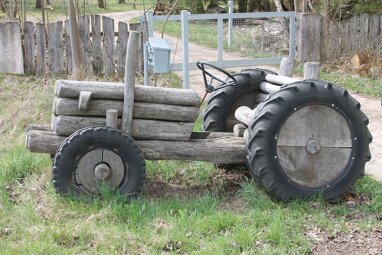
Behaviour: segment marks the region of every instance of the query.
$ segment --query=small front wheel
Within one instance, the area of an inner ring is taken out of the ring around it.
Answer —
[[[64,195],[71,194],[78,196],[84,195],[91,196],[99,194],[100,190],[100,185],[105,185],[112,189],[116,189],[121,194],[129,196],[136,196],[142,189],[146,173],[144,157],[139,148],[131,137],[119,130],[107,127],[89,127],[80,130],[74,133],[63,142],[59,148],[54,158],[52,173],[53,183],[57,192]]]

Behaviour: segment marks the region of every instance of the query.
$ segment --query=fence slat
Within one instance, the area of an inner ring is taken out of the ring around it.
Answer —
[[[103,37],[103,48],[104,70],[104,74],[106,77],[110,77],[114,75],[115,70],[114,51],[114,20],[108,17],[103,16],[105,17],[102,17]]]
[[[66,69],[67,73],[72,73],[73,64],[72,61],[71,43],[70,38],[70,25],[69,20],[65,20],[64,34],[65,36],[65,51],[66,65]]]
[[[124,72],[126,56],[127,45],[128,33],[128,26],[127,24],[123,22],[119,22],[118,27],[118,36],[116,48],[117,67],[117,71],[120,78],[124,78]]]
[[[93,71],[96,74],[100,74],[102,71],[102,65],[103,67],[102,60],[102,55],[103,57],[102,49],[101,28],[100,16],[98,15],[92,15],[91,17],[92,33],[92,44],[91,48]]]
[[[356,16],[355,16],[350,19],[350,40],[350,51],[354,53],[355,52],[359,49],[359,28],[360,18]]]
[[[37,61],[36,68],[36,73],[39,75],[44,75],[46,70],[45,59],[46,61],[46,41],[45,28],[44,24],[40,23],[36,23],[36,57]]]
[[[63,43],[63,34],[62,32],[63,28],[63,24],[62,20],[57,22],[48,24],[48,69],[50,72],[57,73],[63,73],[64,71],[64,61],[63,54],[64,56]]]
[[[333,59],[336,58],[340,57],[341,49],[341,47],[340,40],[338,40],[339,32],[340,32],[339,30],[338,23],[331,21],[330,22],[329,26],[330,28],[330,38],[331,38],[329,47],[330,51],[329,58]]]
[[[369,36],[369,27],[370,23],[369,21],[370,17],[369,14],[362,14],[360,17],[360,50],[363,49],[370,47]]]
[[[349,43],[350,33],[349,29],[350,27],[350,22],[349,20],[345,20],[340,23],[341,27],[340,26],[341,38],[341,54],[342,56],[347,55],[350,53],[350,47]]]
[[[369,33],[370,47],[374,49],[374,50],[378,50],[380,48],[379,39],[378,37],[380,36],[380,18],[382,18],[378,15],[372,15],[370,18],[370,29]]]
[[[83,67],[85,72],[88,73],[90,70],[90,53],[89,55],[90,49],[90,24],[89,26],[90,21],[90,17],[88,15],[86,16],[80,16],[78,20],[79,26],[79,31],[81,43],[81,49],[83,57]]]
[[[35,70],[34,57],[35,48],[34,45],[34,24],[31,22],[25,22],[24,25],[24,72],[27,74],[33,74]]]

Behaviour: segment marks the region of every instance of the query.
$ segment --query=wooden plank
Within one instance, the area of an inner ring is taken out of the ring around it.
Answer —
[[[359,30],[360,18],[357,16],[355,16],[350,19],[350,37],[349,39],[351,47],[350,48],[350,53],[354,53],[359,50]]]
[[[341,23],[341,29],[340,27],[341,37],[341,55],[344,56],[349,55],[350,53],[350,20],[343,20]]]
[[[117,121],[118,115],[118,111],[114,109],[108,109],[106,112],[106,126],[113,128],[117,128]]]
[[[92,60],[93,71],[94,73],[99,75],[102,71],[103,64],[102,59],[103,54],[102,49],[101,28],[100,16],[98,15],[92,15],[91,17],[92,33],[92,44],[91,48],[92,56]]]
[[[65,20],[64,34],[65,42],[65,56],[66,62],[65,63],[66,70],[68,74],[72,72],[73,67],[72,58],[71,44],[70,35],[70,25],[69,20]]]
[[[64,60],[63,55],[64,57],[63,42],[63,34],[62,30],[63,28],[63,24],[62,20],[57,22],[48,24],[48,59],[48,71],[54,73],[63,73],[64,71]]]
[[[281,85],[277,85],[267,82],[261,82],[260,86],[260,90],[265,93],[271,93],[280,89]]]
[[[134,119],[132,123],[132,129],[131,136],[135,139],[146,139],[165,140],[188,141],[190,138],[193,126],[193,122],[177,122],[161,121],[138,119]],[[67,136],[80,129],[85,127],[101,125],[106,126],[106,117],[87,117],[65,116],[56,116],[55,119],[53,128],[56,134],[60,136]],[[117,126],[121,127],[121,119],[118,119]]]
[[[107,77],[113,77],[114,75],[115,70],[114,43],[114,20],[108,17],[104,16],[102,18],[103,38],[102,43],[103,41],[103,54],[104,66],[103,64],[104,75]]]
[[[369,35],[370,41],[370,47],[371,47],[375,50],[380,50],[381,45],[380,42],[381,30],[381,26],[380,22],[381,16],[379,15],[372,15],[370,19],[370,31]]]
[[[163,120],[178,121],[191,122],[195,121],[198,116],[199,111],[197,107],[160,104],[141,102],[134,102],[134,110],[133,114],[134,118]],[[123,101],[117,100],[96,99],[92,99],[86,109],[78,109],[79,100],[66,98],[57,98],[54,103],[53,112],[56,115],[79,116],[105,117],[106,111],[109,109],[116,109],[118,112],[118,116],[121,117],[123,110]]]
[[[187,160],[204,161],[221,164],[236,163],[245,163],[247,154],[245,145],[241,137],[226,136],[224,137],[218,136],[217,138],[197,139],[186,142],[176,141],[141,140],[135,141],[140,148],[144,155],[145,159],[152,160]],[[26,148],[33,152],[54,154],[66,137],[58,136],[51,131],[46,131],[32,130],[27,133],[26,138]]]
[[[81,110],[87,110],[89,108],[91,100],[92,100],[92,92],[82,91],[80,94],[78,102],[78,109]]]
[[[34,34],[34,23],[28,21],[24,23],[24,72],[27,74],[34,74],[35,70],[35,55]]]
[[[136,61],[138,53],[139,33],[135,31],[131,32],[128,40],[126,56],[125,80],[124,99],[123,113],[122,120],[122,130],[128,134],[130,134],[132,129],[133,111],[134,104],[135,78],[136,75],[135,70]]]
[[[339,34],[340,30],[338,25],[337,22],[331,21],[330,22],[329,26],[330,28],[330,41],[329,48],[330,50],[328,58],[332,60],[340,57],[340,52],[341,50],[340,45]]]
[[[125,70],[126,53],[127,49],[127,42],[129,33],[128,32],[128,27],[127,23],[123,22],[119,22],[118,25],[118,37],[116,47],[116,51],[117,71],[120,78],[121,79],[123,79]]]
[[[80,34],[81,48],[83,58],[82,61],[82,66],[85,72],[89,74],[90,68],[90,16],[86,15],[85,16],[81,16],[78,18],[79,34]]]
[[[46,71],[46,39],[45,28],[44,24],[40,23],[37,23],[36,26],[36,74],[39,75],[45,75]]]
[[[369,14],[361,14],[360,19],[360,49],[365,49],[370,47],[369,34],[370,17]]]
[[[124,96],[124,84],[119,83],[97,82],[82,81],[62,80],[56,80],[55,87],[55,95],[64,98],[78,98],[81,91],[88,91],[93,93],[93,99],[112,99],[123,100]],[[167,88],[148,86],[136,85],[134,93],[135,93],[135,101],[165,104],[169,104],[191,106],[200,106],[200,99],[194,90],[190,89],[183,89]]]

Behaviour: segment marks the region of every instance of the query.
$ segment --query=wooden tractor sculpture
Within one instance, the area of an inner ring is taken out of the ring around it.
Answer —
[[[59,194],[96,195],[99,191],[99,183],[105,183],[123,194],[134,196],[142,190],[145,177],[145,160],[189,160],[206,161],[221,164],[246,164],[255,180],[270,196],[284,201],[309,198],[318,194],[329,200],[338,200],[344,194],[351,191],[357,179],[364,175],[365,163],[370,159],[369,144],[372,138],[367,127],[368,119],[360,109],[360,104],[345,90],[332,84],[317,80],[299,80],[281,76],[269,71],[258,69],[249,69],[232,75],[216,67],[218,71],[226,75],[226,79],[217,78],[207,67],[214,67],[204,63],[197,63],[203,72],[206,88],[210,94],[203,112],[203,132],[193,132],[193,124],[199,115],[200,99],[193,90],[154,87],[137,85],[134,90],[133,117],[129,134],[117,128],[121,126],[123,111],[125,85],[116,83],[87,82],[56,80],[52,123],[51,127],[31,125],[26,136],[26,146],[31,152],[48,153],[54,157],[52,175],[54,186]],[[218,80],[218,86],[211,85]]]

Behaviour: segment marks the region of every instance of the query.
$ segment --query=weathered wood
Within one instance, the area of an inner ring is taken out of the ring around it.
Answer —
[[[52,131],[51,127],[47,126],[49,125],[33,124],[28,124],[25,129],[25,132],[27,132],[31,130],[37,130],[48,131]]]
[[[93,72],[96,74],[100,74],[102,71],[102,65],[103,67],[102,58],[103,53],[102,50],[101,29],[100,15],[92,15],[91,17],[92,33],[92,42],[91,51],[93,62],[92,60]]]
[[[128,134],[130,134],[132,129],[133,113],[134,102],[135,78],[136,73],[135,72],[135,68],[137,56],[139,37],[139,33],[135,31],[132,31],[129,37],[127,46],[125,70],[125,78],[124,101],[122,121],[122,125],[121,129]]]
[[[297,14],[297,28],[298,26],[297,33],[297,60],[302,63],[309,61],[320,61],[320,53],[321,43],[320,39],[321,35],[321,14]]]
[[[341,23],[341,29],[340,27],[341,37],[341,54],[342,56],[346,55],[350,53],[350,41],[349,43],[350,35],[350,21],[348,20],[343,20]]]
[[[80,94],[79,99],[77,104],[78,106],[78,110],[87,110],[89,107],[90,103],[92,99],[92,92],[82,91]],[[72,114],[67,114],[70,115]]]
[[[360,44],[363,49],[368,48],[370,47],[369,34],[370,17],[369,14],[361,14],[360,19]]]
[[[276,85],[272,83],[266,82],[261,82],[260,86],[260,90],[265,93],[269,93],[267,94],[274,92],[272,91],[276,91],[280,89],[281,85]]]
[[[135,139],[144,139],[169,140],[188,141],[191,135],[193,124],[192,122],[178,122],[160,121],[140,119],[133,119],[131,136]],[[66,116],[56,116],[55,119],[53,128],[56,134],[62,136],[68,136],[77,130],[85,127],[101,125],[106,125],[106,117],[88,117]],[[121,127],[121,119],[118,119],[117,126]]]
[[[245,129],[243,135],[243,142],[246,143],[249,137],[249,133],[248,129]]]
[[[63,73],[64,71],[64,60],[63,55],[64,57],[63,40],[63,24],[62,20],[57,22],[48,24],[48,39],[47,37],[48,45],[48,71],[54,73]]]
[[[254,113],[255,111],[251,109],[250,108],[245,106],[240,106],[235,112],[235,118],[239,121],[247,126],[249,126],[249,124],[253,118],[254,117]]]
[[[270,83],[282,85],[293,83],[299,81],[299,79],[293,78],[288,77],[279,75],[267,74],[265,77],[265,81],[269,82]]]
[[[24,72],[27,74],[33,74],[35,71],[35,56],[34,33],[34,25],[33,23],[28,21],[24,23]]]
[[[235,126],[234,124],[233,132],[235,137],[243,137],[244,131],[248,128],[243,124],[236,124]]]
[[[320,78],[320,63],[318,62],[308,62],[304,63],[304,80],[311,79],[319,80]]]
[[[359,48],[359,42],[360,18],[357,16],[353,16],[350,20],[350,36],[349,40],[351,47],[350,46],[350,51],[353,52],[357,51]],[[335,36],[334,38],[336,38]]]
[[[78,22],[79,32],[81,44],[81,49],[83,58],[82,61],[82,67],[85,72],[88,73],[90,69],[90,16],[86,15],[87,16],[81,16],[78,18]]]
[[[45,63],[46,55],[46,41],[45,28],[44,24],[40,23],[36,23],[36,57],[37,61],[36,66],[36,74],[40,75],[44,75],[46,72],[46,61]]]
[[[381,28],[380,19],[382,19],[382,16],[378,15],[372,15],[370,18],[370,31],[369,35],[370,45],[373,49],[378,50],[380,50],[379,37],[381,37],[381,33],[380,30]]]
[[[117,121],[118,115],[118,111],[114,109],[110,109],[106,111],[106,126],[113,128],[117,128]]]
[[[118,36],[116,48],[116,52],[117,72],[121,79],[123,78],[125,70],[125,63],[126,59],[127,43],[129,34],[128,31],[128,27],[127,23],[123,22],[119,22],[118,25]]]
[[[256,102],[259,103],[263,102],[268,98],[269,94],[265,93],[258,93],[256,96]]]
[[[64,34],[65,40],[65,51],[66,65],[66,69],[67,73],[71,73],[73,68],[72,57],[71,45],[70,32],[70,24],[69,20],[65,20]]]
[[[102,17],[103,39],[103,48],[104,46],[103,53],[104,64],[103,67],[104,71],[104,75],[107,77],[113,77],[115,72],[114,59],[114,20],[108,17],[104,16]]]
[[[81,91],[88,91],[93,93],[93,98],[111,99],[124,100],[124,85],[120,83],[94,82],[84,81],[57,80],[55,84],[55,94],[59,97],[78,98]],[[184,105],[197,106],[200,104],[200,100],[195,91],[191,89],[183,89],[165,88],[149,86],[135,85],[135,101],[144,102],[148,102],[165,104]]]
[[[204,161],[221,164],[236,163],[244,163],[246,159],[246,149],[242,138],[226,136],[226,137],[213,138],[209,139],[200,139],[190,140],[189,142],[173,141],[143,140],[136,140],[137,145],[139,146],[144,155],[145,159],[152,160],[187,160]],[[32,130],[27,133],[26,138],[26,148],[33,152],[54,154],[59,146],[65,139],[65,137],[55,135],[52,131],[38,131]]]
[[[331,20],[329,25],[330,27],[330,38],[332,38],[332,40],[330,40],[330,44],[329,46],[330,52],[329,56],[331,59],[335,59],[340,57],[341,50],[339,37],[340,33],[340,30],[337,22],[332,21]]]
[[[279,71],[279,75],[290,77],[292,77],[294,72],[294,59],[287,57],[283,57],[280,64]]]
[[[133,118],[147,119],[168,120],[173,121],[194,122],[198,116],[199,111],[197,107],[159,104],[142,102],[135,102],[134,105]],[[80,103],[77,99],[61,98],[56,98],[54,102],[53,111],[54,115],[81,116],[95,116],[104,117],[108,109],[117,109],[119,117],[122,117],[123,107],[123,101],[117,100],[108,100],[92,99],[89,103],[88,107],[84,110],[77,108]]]

